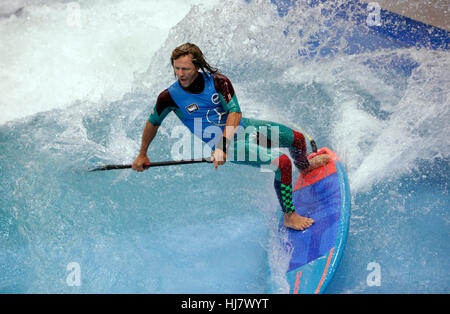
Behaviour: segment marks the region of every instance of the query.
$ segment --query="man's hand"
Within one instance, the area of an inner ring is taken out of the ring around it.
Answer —
[[[221,165],[225,164],[226,160],[226,153],[221,150],[220,148],[216,148],[212,154],[211,158],[214,164],[215,171],[216,170],[217,170],[219,165]]]
[[[147,155],[143,156],[139,155],[133,163],[132,165],[132,169],[138,171],[138,172],[142,172],[145,170],[143,166],[146,163],[150,163],[150,160]]]

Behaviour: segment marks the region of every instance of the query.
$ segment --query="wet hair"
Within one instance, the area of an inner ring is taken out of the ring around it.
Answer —
[[[213,67],[209,65],[206,61],[202,52],[199,47],[194,44],[190,43],[185,43],[175,48],[172,53],[170,60],[173,67],[174,61],[175,60],[182,56],[187,55],[191,55],[194,66],[200,69],[205,73],[205,69],[212,74],[219,73],[219,69]]]

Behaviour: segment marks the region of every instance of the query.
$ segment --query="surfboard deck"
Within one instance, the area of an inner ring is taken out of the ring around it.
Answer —
[[[289,284],[291,294],[314,294],[323,293],[334,275],[341,258],[344,249],[349,227],[351,202],[349,185],[345,169],[336,154],[328,148],[324,147],[309,156],[309,159],[319,154],[327,154],[332,158],[328,164],[313,170],[304,176],[300,174],[293,189],[293,202],[297,213],[302,216],[310,217],[316,222],[304,231],[298,231],[284,227],[281,222],[280,228],[285,228],[288,238],[285,248],[292,251],[291,257],[287,273],[287,280]]]

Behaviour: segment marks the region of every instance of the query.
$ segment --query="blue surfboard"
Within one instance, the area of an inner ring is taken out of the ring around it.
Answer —
[[[316,222],[304,231],[298,231],[284,227],[288,235],[288,239],[285,245],[286,250],[292,251],[291,257],[287,273],[287,278],[290,288],[289,292],[293,294],[314,294],[323,293],[332,279],[340,261],[345,245],[349,227],[351,201],[349,185],[345,169],[336,154],[327,148],[322,148],[308,157],[312,158],[318,154],[327,154],[332,158],[328,164],[313,170],[304,176],[300,174],[293,190],[293,202],[297,213],[302,216],[310,217]]]

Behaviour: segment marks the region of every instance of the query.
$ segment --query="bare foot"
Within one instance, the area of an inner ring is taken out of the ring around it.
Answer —
[[[310,218],[304,217],[299,215],[295,212],[291,213],[284,213],[284,225],[285,227],[297,230],[303,230],[311,226],[314,222],[314,220]]]
[[[329,155],[325,154],[321,154],[310,159],[309,162],[309,167],[301,171],[304,175],[305,174],[315,169],[325,165],[329,162],[331,158]]]

